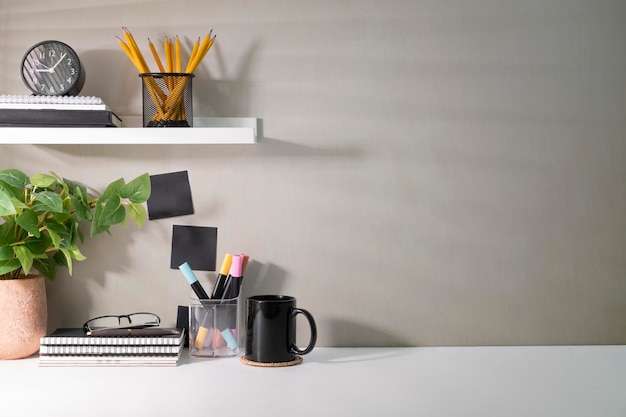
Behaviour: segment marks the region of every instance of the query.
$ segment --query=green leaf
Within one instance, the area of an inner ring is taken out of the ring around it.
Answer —
[[[79,248],[76,245],[68,249],[68,252],[71,258],[76,260],[79,261],[85,260],[86,258],[81,252]]]
[[[38,216],[31,210],[24,210],[16,219],[17,224],[25,230],[31,234],[36,237],[40,236],[38,221]]]
[[[72,259],[70,253],[67,249],[61,249],[57,252],[57,256],[59,254],[62,256],[64,264],[68,268],[68,272],[71,277],[72,273]]]
[[[30,250],[26,246],[22,245],[13,246],[13,250],[19,261],[22,267],[24,274],[28,274],[29,273],[33,263],[33,256]]]
[[[68,181],[64,179],[57,174],[53,171],[50,171],[50,174],[56,178],[56,185],[54,188],[54,192],[64,196],[70,194]]]
[[[77,239],[81,243],[85,242],[84,241],[84,236],[82,231],[79,227],[78,223],[74,223],[72,230],[72,231],[73,242],[76,243]]]
[[[91,225],[90,236],[95,236],[108,230],[110,226],[104,226],[100,225],[100,220],[102,213],[103,209],[103,205],[97,201],[93,214],[93,219],[92,217]]]
[[[19,189],[13,188],[6,184],[7,183],[1,183],[0,181],[0,191],[3,191],[8,195],[14,200],[21,201],[23,201],[25,197],[25,193],[25,189]],[[29,191],[29,189],[26,190],[27,191]]]
[[[29,209],[30,207],[28,205],[14,197],[12,197],[12,202],[16,210],[20,211],[18,210]]]
[[[73,217],[71,213],[67,212],[62,212],[64,213],[55,213],[54,215],[54,219],[58,222],[65,224],[69,222],[76,221]]]
[[[2,189],[0,189],[0,216],[8,216],[16,214],[16,210],[13,204],[11,195]]]
[[[3,244],[0,247],[0,261],[4,261],[9,260],[14,258],[14,253],[11,247],[7,245]]]
[[[0,261],[0,275],[2,275],[17,270],[22,267],[21,266],[20,262],[18,259],[12,258],[14,259]]]
[[[60,223],[54,219],[46,219],[45,222],[45,226],[48,231],[53,231],[53,232],[62,236],[69,235],[70,231],[68,229],[65,224]]]
[[[70,231],[66,225],[57,222],[51,219],[47,219],[45,223],[45,227],[50,238],[51,244],[54,248],[59,248],[63,246],[71,246],[72,234],[71,229]],[[73,222],[69,222],[70,226]]]
[[[37,210],[41,211],[50,211],[56,213],[64,213],[63,202],[61,196],[53,192],[49,191],[43,191],[34,193],[32,193],[39,205],[45,208],[42,210],[41,207],[37,207]]]
[[[52,281],[56,278],[56,262],[51,258],[35,258],[33,264],[33,268],[46,277]]]
[[[78,182],[69,179],[63,178],[62,181],[58,175],[57,176],[62,183],[66,184],[71,194],[76,194],[78,189],[80,189],[83,194],[87,197],[88,197],[88,195],[86,187],[82,184]]]
[[[150,176],[146,173],[134,179],[124,186],[120,191],[120,197],[129,199],[133,203],[142,203],[148,200],[150,196],[151,192],[151,185]]]
[[[13,217],[9,217],[4,223],[0,224],[0,244],[5,245],[10,244],[15,242],[15,238],[13,232],[15,225],[15,221]]]
[[[124,179],[121,178],[108,185],[103,193],[98,200],[102,202],[105,202],[114,195],[119,197],[121,189],[124,187],[125,183]]]
[[[52,242],[53,247],[57,249],[60,247],[61,242],[61,238],[59,234],[50,229],[47,229],[48,234]]]
[[[103,208],[102,213],[98,221],[99,225],[104,226],[110,226],[116,224],[122,223],[124,221],[126,214],[125,208],[121,204],[120,198],[116,195],[112,195],[106,202]]]
[[[138,203],[131,203],[129,206],[129,215],[134,221],[137,225],[140,230],[145,222],[147,216],[147,212],[143,205]]]
[[[5,184],[16,189],[22,189],[26,187],[29,182],[28,176],[21,171],[16,169],[6,169],[4,170],[0,170],[0,182]]]
[[[61,241],[60,248],[67,249],[75,245],[76,245],[77,237],[78,224],[70,219],[64,225],[67,231],[67,232],[61,235]]]
[[[57,179],[53,176],[45,174],[37,174],[30,178],[30,183],[39,188],[46,188],[56,183]]]
[[[36,257],[41,255],[45,255],[48,250],[52,248],[52,238],[43,234],[39,238],[31,237],[25,241],[25,246],[28,248],[32,255]]]
[[[84,191],[78,186],[74,188],[75,193],[71,196],[73,206],[74,206],[77,216],[79,220],[91,220],[92,216],[87,197],[86,190]]]

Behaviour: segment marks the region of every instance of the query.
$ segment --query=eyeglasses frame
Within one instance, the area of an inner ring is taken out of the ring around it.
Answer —
[[[97,330],[120,329],[138,329],[152,327],[156,327],[160,325],[161,319],[157,314],[149,312],[137,312],[133,313],[119,315],[105,315],[92,318],[88,320],[83,324],[82,328],[85,333]],[[102,328],[91,328],[88,323],[105,318],[113,318],[111,317],[117,318],[120,324],[119,326]],[[157,319],[153,322],[149,322],[140,324],[132,325],[132,321],[131,316],[140,314],[151,315]],[[125,326],[121,326],[121,321],[122,317],[128,319],[129,325]]]

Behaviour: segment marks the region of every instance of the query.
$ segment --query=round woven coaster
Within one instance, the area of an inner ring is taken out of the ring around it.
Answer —
[[[265,363],[257,362],[249,360],[243,356],[239,357],[241,362],[247,365],[261,367],[283,367],[292,366],[300,364],[304,359],[300,356],[296,355],[293,361],[285,362]]]

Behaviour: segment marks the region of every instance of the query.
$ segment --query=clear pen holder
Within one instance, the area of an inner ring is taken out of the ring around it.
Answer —
[[[199,300],[195,298],[191,298],[189,309],[189,349],[190,355],[198,357],[224,357],[237,356],[239,352],[239,297],[231,299],[215,299]]]

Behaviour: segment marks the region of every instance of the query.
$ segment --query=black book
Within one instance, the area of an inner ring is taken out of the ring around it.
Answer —
[[[69,110],[47,109],[0,109],[0,126],[5,127],[121,127],[122,121],[114,112],[107,110]]]

